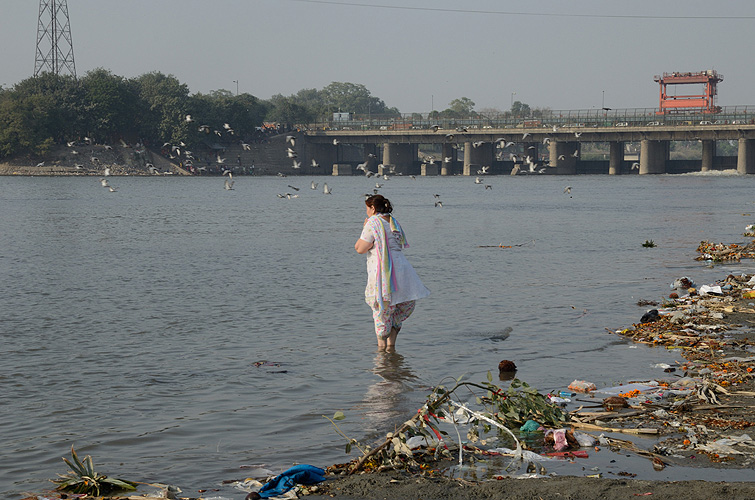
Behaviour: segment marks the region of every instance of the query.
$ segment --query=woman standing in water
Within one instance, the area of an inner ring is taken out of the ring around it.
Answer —
[[[393,350],[402,324],[413,312],[416,300],[426,297],[430,294],[403,253],[403,248],[408,247],[405,235],[397,220],[391,215],[393,208],[389,200],[380,195],[373,195],[365,200],[367,217],[361,234],[355,245],[355,250],[360,254],[367,254],[368,281],[365,291],[365,300],[372,310],[379,349]]]

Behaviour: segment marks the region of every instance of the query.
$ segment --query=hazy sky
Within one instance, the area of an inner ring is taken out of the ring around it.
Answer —
[[[566,109],[657,107],[659,89],[652,76],[665,72],[715,69],[725,77],[719,85],[719,106],[755,104],[755,66],[751,52],[755,46],[755,2],[742,0],[531,0],[525,1],[483,0],[67,0],[78,76],[100,66],[128,79],[154,70],[174,75],[194,93],[223,89],[250,93],[264,100],[277,93],[288,95],[306,87],[320,89],[334,81],[364,84],[375,96],[406,113],[445,109],[454,98],[469,97],[477,108],[509,109],[512,97],[535,107]],[[31,0],[0,0],[0,86],[9,87],[33,75],[39,3]],[[683,88],[697,94],[698,86]]]

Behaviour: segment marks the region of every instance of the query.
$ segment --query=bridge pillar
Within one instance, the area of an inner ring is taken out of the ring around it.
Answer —
[[[580,144],[576,142],[559,142],[551,140],[549,144],[549,162],[550,166],[555,168],[556,174],[563,175],[572,175],[576,174],[576,166],[578,155],[574,157],[574,153],[579,151]]]
[[[440,171],[441,176],[453,175],[455,172],[456,154],[456,150],[453,146],[453,144],[447,143],[442,143],[442,155]],[[450,158],[450,162],[446,160]]]
[[[755,173],[755,158],[753,144],[755,144],[755,140],[743,138],[740,138],[738,142],[737,172],[741,174],[751,174]]]
[[[413,144],[403,143],[385,143],[383,147],[383,163],[384,167],[391,166],[395,167],[395,173],[408,174],[411,172],[416,155]]]
[[[624,142],[610,142],[609,167],[609,175],[620,175],[623,162],[624,158]]]
[[[309,167],[311,171],[316,171],[319,167],[311,167],[311,160],[314,159],[319,164],[321,169],[325,171],[332,168],[338,162],[337,155],[338,151],[336,145],[330,144],[312,144],[306,149],[309,154],[309,159],[305,159],[310,163],[306,164],[303,160],[303,166]]]
[[[707,172],[712,170],[714,164],[715,148],[715,140],[702,140],[702,147],[701,172]]]
[[[464,142],[464,162],[462,175],[475,175],[477,171],[483,166],[492,166],[493,160],[493,145],[487,142],[477,147],[473,146],[472,142]]]
[[[660,174],[665,173],[665,164],[667,149],[667,141],[656,141],[645,139],[641,141],[639,175],[650,174]]]

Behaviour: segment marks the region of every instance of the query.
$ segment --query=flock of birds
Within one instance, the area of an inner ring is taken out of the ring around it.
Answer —
[[[377,172],[368,167],[377,163],[375,155],[369,154],[367,160],[355,167],[368,178],[374,177],[378,179],[389,180],[391,176],[396,174],[395,167],[377,164]],[[512,175],[520,172],[520,165],[527,165],[527,173],[543,173],[550,166],[548,161],[539,160],[527,154],[522,158],[514,153],[509,153],[509,159],[515,163]],[[193,153],[185,149],[185,143],[174,144],[166,143],[162,147],[170,151],[169,158],[174,159],[182,158],[189,166],[194,158]],[[293,161],[292,168],[297,171],[302,167],[296,147],[296,137],[289,134],[286,138],[286,156]],[[224,123],[222,131],[203,124],[198,126],[198,131],[208,134],[213,133],[219,136],[224,134],[235,135],[235,131],[229,123]],[[483,185],[486,190],[492,190],[492,185],[484,182],[483,177],[490,173],[490,166],[482,166],[477,172],[473,183]],[[234,183],[232,171],[226,168],[223,172],[225,190],[233,190]],[[288,185],[294,192],[277,193],[277,198],[290,199],[299,198],[299,188],[289,184]],[[516,143],[499,138],[492,142],[498,149],[505,150]],[[118,191],[103,176],[100,180],[101,185],[113,192]],[[371,194],[365,192],[365,198],[378,193],[383,184],[377,182]],[[434,194],[434,206],[440,208],[444,207],[439,194]],[[146,166],[150,173],[157,175],[160,171],[152,164],[147,162]],[[327,183],[323,183],[322,193],[328,195],[332,194],[332,190]],[[471,146],[478,148],[484,145],[486,141],[474,141]],[[215,162],[222,166],[226,161],[218,154]],[[318,190],[319,183],[312,181],[309,187],[313,190]],[[312,157],[311,168],[317,168],[321,165]],[[429,156],[424,159],[429,164],[435,164],[434,157]],[[187,114],[184,121],[191,123],[195,121],[191,115]],[[548,136],[542,140],[543,145],[548,145],[552,141]],[[251,146],[241,141],[241,145],[244,150],[251,150]],[[452,132],[445,136],[448,141],[453,140],[455,136]],[[451,163],[453,158],[448,156],[443,159],[443,163]],[[571,186],[564,187],[564,194],[571,194]],[[469,132],[465,127],[458,127],[457,132]],[[430,128],[436,133],[440,128],[437,124]],[[110,169],[105,166],[104,175],[109,177]],[[532,134],[525,132],[522,136],[523,141]],[[91,161],[97,164],[100,160],[92,155]],[[639,162],[632,165],[633,170],[639,168]],[[580,138],[581,132],[573,132],[576,138]],[[497,154],[498,160],[502,159],[503,151]],[[580,154],[578,149],[571,156],[576,157]],[[84,142],[91,145],[91,139],[85,138]],[[333,145],[339,145],[338,139],[333,139]],[[566,156],[560,155],[558,160],[564,160]],[[73,147],[75,143],[69,141],[68,146]],[[278,173],[278,177],[287,177],[282,173]],[[553,131],[557,132],[557,126],[553,126]],[[40,162],[37,166],[44,166],[44,162]],[[105,145],[105,150],[113,147]],[[207,170],[203,166],[197,170]],[[74,149],[73,154],[79,154]],[[411,174],[410,179],[416,179]],[[528,148],[535,149],[535,145]]]

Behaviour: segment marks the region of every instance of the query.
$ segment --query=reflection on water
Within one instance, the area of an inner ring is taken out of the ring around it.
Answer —
[[[386,424],[401,419],[407,415],[406,408],[409,402],[407,394],[413,390],[411,383],[417,378],[407,365],[404,356],[394,351],[377,351],[374,360],[374,366],[372,372],[380,378],[377,382],[369,386],[364,397],[363,409],[365,418],[369,423],[368,427],[370,431],[386,428]]]

